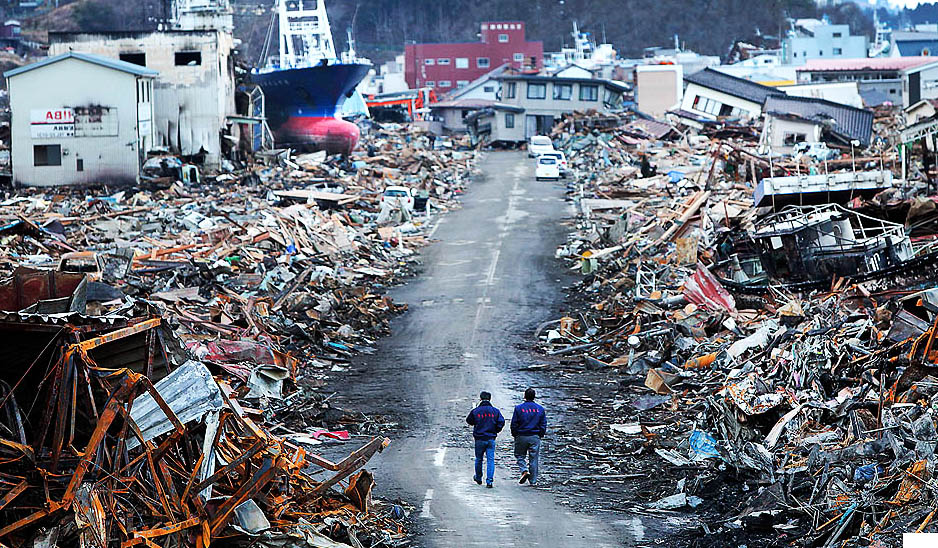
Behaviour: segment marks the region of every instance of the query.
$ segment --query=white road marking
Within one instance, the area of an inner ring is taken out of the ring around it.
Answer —
[[[431,487],[431,489],[427,489],[422,507],[421,518],[433,519],[433,516],[430,510],[430,506],[434,495],[434,491]]]
[[[427,235],[427,239],[432,239],[434,235],[439,227],[444,221],[446,217],[440,217],[439,219],[428,234]]]
[[[485,282],[487,286],[492,286],[495,276],[496,270],[500,256],[501,249],[499,245],[499,248],[495,250]]]
[[[441,447],[436,450],[436,454],[434,458],[434,465],[438,467],[442,467],[444,463],[445,456],[447,449],[446,447]]]

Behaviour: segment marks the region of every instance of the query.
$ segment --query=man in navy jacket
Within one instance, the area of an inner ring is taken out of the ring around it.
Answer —
[[[533,487],[537,482],[538,476],[539,454],[541,438],[546,434],[547,428],[546,410],[541,406],[534,402],[536,394],[534,388],[527,388],[524,393],[525,402],[515,407],[512,418],[510,428],[515,440],[515,455],[521,475],[519,483],[524,484],[527,480]],[[526,462],[526,457],[529,457],[530,469]]]
[[[478,484],[482,485],[482,473],[483,455],[487,459],[486,478],[486,488],[493,488],[495,465],[494,459],[495,451],[495,440],[498,434],[503,428],[505,424],[505,420],[500,411],[491,404],[491,394],[483,390],[480,394],[480,405],[470,412],[466,419],[467,424],[472,425],[475,442],[475,470],[474,481]]]

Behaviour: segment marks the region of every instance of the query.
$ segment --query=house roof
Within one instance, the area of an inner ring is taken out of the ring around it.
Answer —
[[[895,103],[897,99],[886,94],[879,90],[873,89],[861,89],[860,92],[861,97],[864,103],[868,107],[877,107],[889,103]]]
[[[625,84],[609,80],[601,79],[573,78],[535,75],[501,75],[494,78],[496,80],[521,81],[529,81],[549,83],[558,83],[562,84],[573,83],[602,85],[613,90],[621,92],[627,92],[631,89]]]
[[[776,89],[714,70],[709,68],[685,77],[685,81],[707,88],[722,92],[760,105],[764,103],[767,97],[781,93]]]
[[[429,106],[431,109],[477,109],[492,108],[498,110],[503,110],[515,112],[524,112],[523,108],[508,104],[500,103],[492,100],[482,99],[456,99],[458,100],[444,101],[430,104]]]
[[[872,131],[873,119],[873,112],[821,99],[789,96],[772,96],[766,99],[764,111],[771,115],[793,116],[813,122],[833,122],[831,131],[846,141],[857,140],[864,146],[869,144]]]
[[[804,66],[797,68],[797,72],[825,72],[848,71],[901,71],[919,67],[928,64],[938,62],[938,57],[929,57],[918,56],[914,57],[900,57],[841,59],[809,59]]]
[[[38,62],[4,72],[6,79],[20,74],[51,65],[63,60],[73,58],[108,68],[139,76],[148,77],[154,77],[158,75],[158,71],[127,62],[92,54],[73,52],[69,52],[52,57],[49,57]]]
[[[472,81],[466,85],[456,89],[446,95],[451,98],[456,99],[475,89],[493,79],[494,77],[503,73],[510,67],[510,63],[503,63],[486,73]]]

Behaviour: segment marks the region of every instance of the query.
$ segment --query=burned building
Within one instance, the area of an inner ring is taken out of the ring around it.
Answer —
[[[81,32],[49,32],[51,56],[73,51],[90,53],[142,66],[160,72],[155,82],[154,97],[156,106],[154,130],[156,137],[155,145],[185,156],[204,156],[205,164],[210,167],[218,166],[223,153],[223,133],[229,130],[237,131],[237,126],[229,124],[227,116],[235,114],[235,84],[232,54],[234,43],[229,19],[214,17],[209,13],[204,20],[182,18],[173,30],[158,31],[85,33]]]
[[[68,52],[5,73],[10,91],[13,180],[17,185],[40,186],[99,183],[110,184],[128,184],[136,181],[147,151],[153,144],[153,81],[157,73],[144,67],[99,56]]]

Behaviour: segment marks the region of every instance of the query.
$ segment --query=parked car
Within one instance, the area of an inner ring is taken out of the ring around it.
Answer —
[[[387,186],[381,198],[382,207],[386,206],[391,207],[399,207],[413,212],[415,205],[415,197],[412,189],[401,186]]]
[[[563,178],[566,178],[568,174],[568,165],[567,160],[564,153],[559,151],[555,151],[551,152],[547,152],[540,155],[539,157],[552,157],[558,159],[560,173]]]
[[[542,154],[555,151],[552,143],[549,137],[545,136],[532,136],[528,144],[528,157],[535,158]]]
[[[561,178],[560,165],[559,161],[553,156],[544,155],[537,158],[537,163],[535,172],[536,180],[540,181],[541,180],[548,179],[557,180]]]
[[[827,144],[823,142],[811,143],[802,142],[794,146],[793,153],[794,159],[799,160],[806,156],[818,161],[832,160],[838,158],[840,155],[839,151],[828,148]]]

